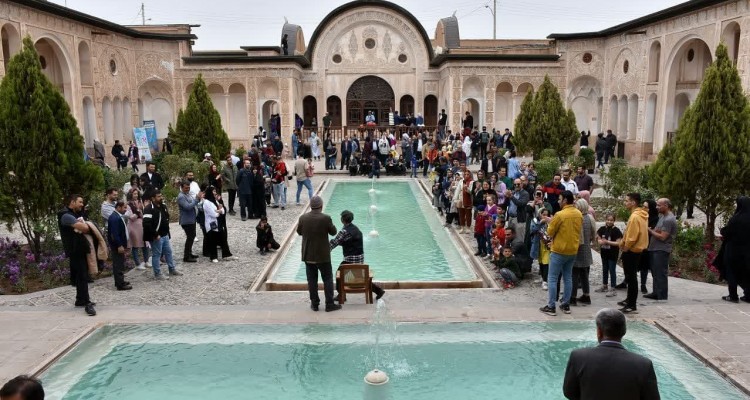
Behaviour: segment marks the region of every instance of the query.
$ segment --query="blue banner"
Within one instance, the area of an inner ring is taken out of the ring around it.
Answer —
[[[134,139],[139,151],[140,161],[152,161],[152,155],[151,150],[149,144],[148,136],[147,132],[145,128],[133,128]]]
[[[150,148],[152,153],[156,153],[159,151],[159,147],[156,128],[154,120],[143,120],[143,129],[145,129],[148,145]]]

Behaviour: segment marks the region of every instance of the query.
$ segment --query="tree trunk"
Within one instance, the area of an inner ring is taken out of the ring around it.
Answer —
[[[706,208],[706,222],[705,235],[706,243],[713,243],[715,239],[715,225],[717,217],[716,208],[715,206],[711,206]]]

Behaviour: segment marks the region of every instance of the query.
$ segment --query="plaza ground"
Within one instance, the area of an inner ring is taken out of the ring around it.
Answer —
[[[364,304],[364,296],[351,295],[341,312],[311,312],[306,292],[253,292],[249,289],[270,260],[270,256],[261,256],[254,245],[256,220],[240,221],[239,214],[228,218],[230,248],[240,261],[210,263],[205,257],[193,264],[177,264],[186,275],[163,281],[153,281],[151,271],[130,271],[126,278],[134,285],[131,291],[116,291],[111,277],[90,285],[91,298],[97,303],[97,317],[87,317],[80,308],[73,308],[75,289],[69,286],[32,294],[0,296],[0,378],[2,382],[21,373],[35,373],[90,331],[105,324],[122,323],[261,323],[368,324],[373,316],[375,307]],[[639,298],[637,315],[629,316],[630,320],[641,320],[654,323],[744,390],[750,392],[750,303],[733,304],[720,300],[726,293],[725,287],[669,277],[670,301],[655,301]],[[601,293],[592,293],[592,306],[573,307],[571,315],[546,316],[537,310],[546,302],[547,294],[536,281],[540,278],[535,274],[515,289],[467,289],[389,290],[384,298],[394,321],[409,322],[545,321],[591,320],[600,308],[617,307],[615,303],[625,298],[625,291],[618,291],[617,297],[607,298]],[[279,241],[288,233],[307,202],[307,193],[302,194],[303,206],[294,206],[296,183],[291,180],[287,210],[268,209],[269,220]],[[176,260],[181,260],[184,234],[177,224],[171,224],[172,242]],[[590,276],[593,291],[601,281],[601,266],[598,254],[594,254],[594,263]],[[326,174],[321,162],[314,180],[316,187],[328,177],[345,178],[345,174]],[[466,233],[461,239],[473,245],[473,237]],[[201,251],[201,234],[193,251]]]

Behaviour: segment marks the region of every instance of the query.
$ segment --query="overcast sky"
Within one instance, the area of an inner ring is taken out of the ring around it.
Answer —
[[[51,1],[106,20],[125,25],[141,24],[140,7],[144,2],[147,24],[189,23],[202,25],[192,31],[199,37],[194,48],[198,50],[222,50],[237,49],[244,45],[278,45],[285,16],[290,22],[301,26],[307,42],[321,20],[333,9],[347,2],[342,0],[164,0],[51,0]],[[497,0],[497,38],[541,39],[552,33],[586,32],[600,30],[684,2],[684,0],[631,0],[623,1],[601,0],[529,0],[517,1]],[[429,37],[433,38],[437,21],[456,12],[459,21],[460,35],[463,39],[492,38],[492,14],[485,5],[492,7],[492,0],[399,0],[395,2],[414,14],[424,27]]]

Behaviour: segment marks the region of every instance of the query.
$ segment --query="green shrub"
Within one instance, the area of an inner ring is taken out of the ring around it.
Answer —
[[[654,198],[654,193],[646,188],[647,176],[646,169],[642,168],[630,167],[625,160],[617,158],[611,159],[609,170],[601,174],[605,192],[611,197],[620,198],[628,193],[635,192],[650,194],[651,198]]]
[[[200,157],[192,153],[182,153],[180,154],[168,154],[163,157],[162,166],[160,170],[167,186],[171,186],[172,183],[182,178],[186,172],[191,171],[194,173],[195,181],[201,183],[206,183],[208,174],[209,163],[200,162]]]
[[[105,191],[107,187],[108,188],[114,188],[118,190],[118,191],[122,191],[123,186],[130,181],[130,177],[134,172],[130,169],[125,169],[121,170],[109,169],[105,168],[103,171],[105,186]]]
[[[559,171],[560,167],[560,163],[557,157],[547,157],[549,158],[544,158],[534,161],[535,169],[537,173],[537,182],[542,185],[549,181],[551,181],[555,173]]]
[[[164,157],[171,154],[164,152],[159,152],[152,156],[152,160],[151,161],[155,166],[157,171],[163,171],[163,163]],[[145,164],[144,167],[145,169]]]
[[[574,156],[570,158],[569,157],[568,162],[569,166],[573,172],[574,174],[577,169],[577,167],[584,167],[584,169],[588,169],[587,164],[587,162],[583,157],[579,156]]]
[[[546,149],[542,150],[538,156],[539,159],[551,158],[558,159],[558,155],[556,151],[556,150],[548,148],[549,149]]]
[[[592,169],[595,167],[595,163],[596,159],[594,150],[587,148],[582,148],[579,152],[578,157],[583,158],[584,162],[581,166],[588,170],[588,169]]]
[[[244,145],[243,145],[236,149],[235,148],[234,154],[235,156],[240,158],[240,159],[244,158],[242,157],[248,153],[247,151],[244,147]]]
[[[701,251],[704,241],[704,228],[701,226],[680,225],[675,241],[676,252],[682,253],[682,254]]]

